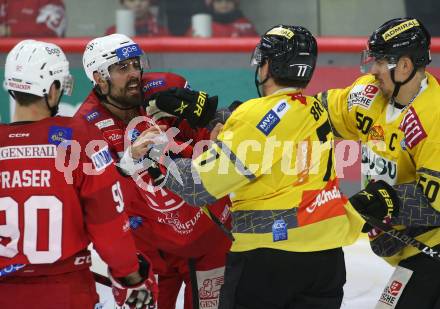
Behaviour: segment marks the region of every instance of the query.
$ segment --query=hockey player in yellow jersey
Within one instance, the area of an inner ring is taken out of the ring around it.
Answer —
[[[411,18],[399,18],[390,20],[378,28],[369,38],[367,50],[363,52],[361,67],[364,73],[370,73],[359,78],[350,86],[344,89],[334,89],[321,93],[318,97],[329,112],[332,125],[335,130],[342,138],[362,141],[362,168],[365,190],[349,199],[354,206],[379,219],[385,219],[396,228],[440,251],[440,199],[438,195],[440,187],[440,89],[436,79],[424,69],[431,61],[429,50],[431,36],[419,20]],[[366,231],[371,230],[369,235],[373,251],[393,265],[399,265],[384,291],[376,308],[423,309],[440,308],[440,263],[376,229],[366,226]],[[369,205],[365,197],[370,191],[381,188],[398,198],[390,205]],[[385,184],[393,185],[394,190]]]
[[[224,285],[221,292],[220,309],[244,308],[252,309],[273,308],[320,308],[333,309],[340,308],[343,296],[343,288],[346,278],[343,252],[341,247],[353,243],[358,237],[364,222],[339,190],[338,181],[335,175],[332,147],[333,137],[327,113],[315,98],[304,96],[302,91],[311,79],[316,64],[317,52],[316,40],[308,30],[299,26],[277,25],[264,34],[253,55],[252,61],[256,66],[256,83],[263,96],[243,103],[229,117],[217,137],[207,150],[193,159],[173,158],[174,173],[167,176],[164,184],[190,204],[200,206],[207,205],[229,193],[232,202],[233,228],[232,232],[235,239],[228,257]],[[178,172],[181,179],[174,178]]]

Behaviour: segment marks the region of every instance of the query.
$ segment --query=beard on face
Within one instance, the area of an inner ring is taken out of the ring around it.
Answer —
[[[142,105],[142,98],[141,83],[138,78],[133,78],[127,82],[124,88],[115,89],[115,87],[111,87],[111,90],[109,96],[110,98],[124,108],[135,107]],[[139,88],[137,92],[128,93],[133,90],[129,89],[129,87],[132,83],[137,83]]]

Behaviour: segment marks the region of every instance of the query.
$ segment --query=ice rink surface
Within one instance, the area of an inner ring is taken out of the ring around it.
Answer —
[[[345,286],[345,294],[342,307],[344,309],[373,309],[381,293],[393,271],[393,268],[373,254],[366,239],[359,239],[354,245],[344,248],[346,261],[347,275],[347,282]],[[110,288],[97,284],[98,292],[101,298],[101,302],[103,305],[102,309],[113,309],[115,308]],[[98,261],[93,268],[96,272],[105,273],[103,262]],[[179,309],[183,308],[183,294],[180,293],[176,308]],[[94,255],[94,262],[98,258]]]

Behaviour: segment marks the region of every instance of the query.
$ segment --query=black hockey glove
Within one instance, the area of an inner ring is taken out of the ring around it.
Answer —
[[[228,109],[231,113],[232,112],[242,104],[244,102],[237,100],[233,101],[228,107]]]
[[[195,91],[183,88],[171,88],[167,90],[159,92],[152,97],[148,104],[150,108],[155,107],[160,110],[171,115],[181,118],[186,119],[190,126],[194,128],[201,127],[205,127],[214,117],[218,103],[218,96],[209,97],[207,93],[200,91]]]
[[[366,188],[349,198],[349,200],[353,207],[362,215],[370,216],[375,218],[381,220],[388,216],[394,217],[398,215],[400,204],[400,202],[396,192],[390,185],[380,179],[379,181],[369,183]],[[373,228],[368,223],[363,226],[362,232],[367,232]]]

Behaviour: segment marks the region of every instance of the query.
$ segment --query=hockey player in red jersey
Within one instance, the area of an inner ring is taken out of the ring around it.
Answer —
[[[71,90],[71,77],[69,73],[69,65],[62,50],[53,44],[31,40],[24,40],[17,44],[8,55],[5,68],[5,86],[17,102],[13,124],[0,124],[0,308],[46,308],[69,309],[97,308],[99,301],[90,267],[91,257],[87,247],[92,241],[96,250],[109,267],[109,273],[117,303],[122,306],[127,300],[131,308],[145,308],[152,306],[157,295],[157,289],[150,264],[143,255],[136,256],[135,244],[129,231],[128,219],[124,211],[124,196],[121,190],[121,177],[115,168],[106,143],[102,139],[98,130],[82,121],[55,116],[61,96]]]
[[[217,308],[219,290],[222,283],[226,253],[230,246],[230,242],[220,229],[200,210],[187,205],[176,195],[166,189],[154,190],[154,177],[145,172],[139,180],[145,184],[144,189],[135,186],[131,177],[126,177],[133,190],[129,195],[134,198],[127,202],[127,210],[130,216],[131,225],[137,247],[151,258],[158,278],[160,292],[157,306],[161,309],[175,308],[176,299],[183,281],[186,283],[185,298],[185,308]],[[86,73],[95,86],[75,116],[83,118],[100,129],[110,146],[111,152],[122,158],[124,150],[124,138],[133,143],[151,124],[143,121],[129,130],[126,130],[131,120],[138,116],[143,116],[166,129],[174,125],[181,131],[176,137],[177,144],[191,139],[195,142],[204,139],[209,139],[209,129],[193,129],[184,121],[178,123],[177,118],[150,108],[146,110],[140,105],[158,91],[173,87],[184,88],[188,86],[185,79],[173,73],[144,73],[141,79],[141,69],[139,61],[140,53],[136,44],[126,36],[117,34],[91,40],[84,53],[83,62]],[[228,199],[224,199],[209,208],[218,219],[228,226],[230,220],[228,205]],[[178,155],[192,156],[191,144]],[[122,57],[117,50],[134,50],[131,54]],[[121,68],[125,68],[125,78],[121,78]],[[111,58],[106,55],[118,55]]]
[[[19,1],[7,0],[0,0],[0,36],[21,37],[64,37],[67,25],[65,6],[62,0],[23,0]]]

